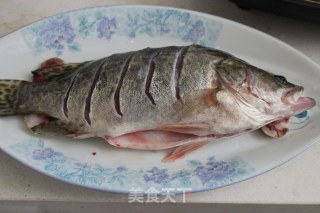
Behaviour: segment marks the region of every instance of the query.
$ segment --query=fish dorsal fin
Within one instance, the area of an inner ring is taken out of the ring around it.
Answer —
[[[43,83],[52,81],[55,78],[59,76],[66,75],[64,74],[70,73],[76,70],[87,63],[88,62],[76,63],[71,63],[65,64],[63,60],[59,58],[52,58],[47,60],[41,64],[39,69],[32,71],[33,77],[33,82],[36,83]]]

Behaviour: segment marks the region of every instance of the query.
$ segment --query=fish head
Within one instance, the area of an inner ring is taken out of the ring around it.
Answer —
[[[270,115],[272,115],[276,118],[281,118],[290,117],[298,114],[315,106],[315,100],[309,97],[303,97],[302,95],[304,88],[289,82],[284,76],[274,74],[270,72],[257,68],[239,60],[233,61],[232,63],[227,61],[227,63],[219,72],[219,76],[222,84],[228,85],[224,87],[229,90],[239,100],[247,105],[259,108],[261,112]]]

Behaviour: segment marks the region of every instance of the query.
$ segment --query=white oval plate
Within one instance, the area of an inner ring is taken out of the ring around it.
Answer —
[[[320,103],[319,97],[320,67],[291,47],[263,33],[239,24],[214,16],[186,10],[148,6],[115,6],[84,9],[54,16],[30,25],[0,39],[0,79],[31,79],[30,71],[37,68],[41,62],[49,58],[58,56],[69,62],[76,62],[103,57],[114,53],[118,53],[150,47],[158,47],[170,45],[184,45],[194,43],[225,50],[257,66],[285,76],[292,82],[305,86],[305,95],[313,97]],[[291,119],[290,124],[290,133],[283,138],[274,140],[256,132],[212,143],[201,149],[174,163],[160,163],[167,151],[143,151],[119,149],[112,147],[100,139],[75,140],[65,137],[40,137],[32,135],[26,128],[21,117],[0,118],[1,149],[22,163],[42,173],[70,183],[101,190],[128,193],[143,193],[154,192],[161,193],[169,187],[172,194],[186,191],[201,191],[229,185],[265,172],[289,160],[306,149],[319,139],[320,115],[318,106],[311,110]]]

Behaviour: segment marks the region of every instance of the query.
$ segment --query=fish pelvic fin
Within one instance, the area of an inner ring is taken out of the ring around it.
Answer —
[[[172,151],[168,153],[162,161],[164,163],[169,163],[174,162],[179,159],[183,158],[187,155],[199,149],[208,143],[209,142],[203,142],[201,143],[196,143],[192,144],[184,145],[179,146]]]
[[[58,119],[49,116],[45,114],[40,114],[33,113],[29,114],[24,115],[24,121],[28,129],[30,129],[34,134],[38,135],[51,136],[66,135],[71,134],[69,130],[67,129],[68,125]]]
[[[17,103],[19,91],[21,87],[25,82],[26,81],[14,80],[0,80],[0,116],[7,116],[19,114],[17,110]]]
[[[35,83],[44,83],[49,82],[56,78],[63,76],[66,74],[74,72],[76,70],[87,63],[88,62],[76,63],[71,63],[65,64],[63,60],[59,58],[51,58],[42,63],[39,69],[32,71],[33,77],[32,81]]]

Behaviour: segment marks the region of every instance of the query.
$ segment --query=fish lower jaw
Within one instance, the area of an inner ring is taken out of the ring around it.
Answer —
[[[299,97],[297,101],[292,105],[293,110],[295,114],[298,114],[302,112],[312,108],[316,105],[316,101],[314,99],[307,97]]]
[[[296,101],[292,103],[282,103],[278,105],[273,105],[273,107],[266,109],[266,113],[270,115],[273,115],[279,119],[294,116],[296,115],[312,108],[316,105],[316,101],[313,99],[309,97],[298,97]]]
[[[307,97],[299,97],[297,101],[295,103],[291,104],[286,104],[286,108],[279,111],[270,111],[271,114],[276,114],[279,119],[289,117],[291,117],[301,113],[314,107],[316,104],[315,100],[311,98]]]

